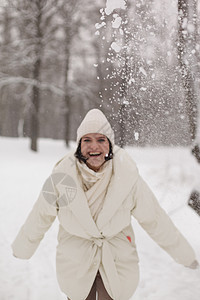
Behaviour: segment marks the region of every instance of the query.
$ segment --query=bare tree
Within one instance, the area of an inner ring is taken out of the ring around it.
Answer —
[[[199,41],[200,43],[199,36],[198,18],[197,20],[198,13],[198,10],[197,5],[198,7],[198,2],[197,0],[193,0],[192,3],[192,19],[193,39],[192,43],[193,47],[193,68],[195,76],[194,77],[195,83],[196,95],[199,95],[200,91],[200,66]],[[197,101],[197,114],[196,131],[196,135],[193,149],[192,150],[193,155],[197,158],[198,163],[200,163],[200,143],[199,139],[200,131],[200,99],[198,96]]]
[[[62,26],[64,33],[63,56],[64,57],[63,62],[63,87],[64,93],[63,97],[65,122],[65,131],[64,136],[66,144],[68,147],[70,136],[70,124],[71,102],[71,90],[69,78],[70,67],[70,63],[73,40],[78,31],[80,24],[81,20],[80,15],[80,0],[61,0],[59,3],[59,13],[62,19]]]
[[[41,70],[42,56],[43,44],[42,46],[43,32],[41,26],[43,10],[46,3],[46,1],[36,0],[32,2],[32,6],[35,12],[35,18],[33,21],[34,31],[35,35],[34,37],[36,42],[35,43],[34,48],[35,62],[34,60],[32,75],[34,80],[35,78],[36,82],[40,82]],[[40,91],[38,85],[34,85],[32,91],[31,108],[30,112],[31,112],[30,120],[31,124],[31,128],[30,132],[31,136],[31,150],[36,151],[37,151],[37,140],[39,133],[39,126],[38,117],[40,101]]]
[[[57,24],[53,25],[51,23],[55,13],[57,9],[54,0],[36,0],[30,1],[26,0],[22,0],[16,3],[17,19],[17,23],[20,34],[21,43],[22,51],[23,55],[21,64],[24,64],[27,71],[28,77],[32,79],[31,86],[32,84],[32,90],[30,96],[29,115],[27,119],[29,124],[27,124],[26,134],[30,137],[31,141],[31,150],[37,151],[37,141],[39,134],[39,116],[41,96],[42,81],[42,64],[44,51],[45,47],[53,37],[54,31],[58,28]]]
[[[0,41],[0,57],[1,71],[0,75],[1,103],[1,115],[0,124],[1,130],[4,117],[3,132],[11,131],[14,137],[16,133],[7,121],[11,117],[8,112],[15,102],[15,111],[20,109],[20,117],[17,111],[14,116],[22,124],[20,132],[26,131],[25,136],[29,136],[34,142],[32,148],[37,148],[37,137],[64,138],[67,145],[70,138],[74,139],[75,135],[76,124],[88,109],[99,106],[108,116],[116,131],[116,136],[120,144],[120,136],[125,139],[121,143],[154,144],[166,144],[173,139],[173,144],[183,143],[188,145],[187,119],[179,81],[181,76],[177,76],[177,54],[175,42],[176,32],[175,16],[168,17],[169,13],[161,11],[162,4],[157,8],[154,0],[144,3],[139,0],[134,2],[126,1],[129,6],[127,11],[116,9],[109,16],[103,8],[105,0],[94,1],[86,0],[84,5],[78,0],[41,0],[13,0],[14,7],[7,12],[7,21],[14,17],[15,21],[11,23],[11,31],[6,19],[2,20],[2,10],[0,10],[0,28],[2,35]],[[187,51],[180,54],[184,64],[180,70],[188,69],[191,64],[187,55],[189,46],[193,48],[192,43],[188,43],[194,32],[186,30],[181,33],[186,39],[182,41],[187,44]],[[2,42],[3,36],[10,41],[6,47]],[[119,52],[113,48],[113,44],[122,48]],[[181,15],[184,27],[187,21]],[[172,124],[181,123],[181,126],[173,127]],[[172,18],[174,26],[169,24]],[[33,139],[31,131],[35,132]],[[26,116],[23,124],[24,115]]]
[[[120,147],[124,147],[126,143],[126,125],[127,121],[126,119],[127,113],[127,109],[126,107],[128,103],[129,105],[129,85],[128,83],[130,79],[131,70],[131,66],[130,65],[128,51],[130,40],[130,29],[128,23],[129,20],[128,15],[128,7],[127,5],[125,11],[121,11],[122,23],[121,30],[122,28],[123,36],[123,40],[122,51],[120,59],[121,60],[123,61],[123,66],[120,73],[121,81],[120,92],[120,96],[121,100],[119,112],[120,122],[119,120],[120,130],[120,138],[119,143]]]

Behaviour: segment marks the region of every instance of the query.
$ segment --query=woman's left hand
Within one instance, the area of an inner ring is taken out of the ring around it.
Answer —
[[[199,264],[197,260],[194,260],[192,264],[189,266],[188,267],[192,269],[196,269],[199,268]]]

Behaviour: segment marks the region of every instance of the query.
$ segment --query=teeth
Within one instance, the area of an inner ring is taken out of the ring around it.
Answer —
[[[94,152],[89,154],[92,156],[96,156],[101,154],[98,152]]]

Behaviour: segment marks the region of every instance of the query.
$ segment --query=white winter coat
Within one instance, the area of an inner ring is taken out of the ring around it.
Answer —
[[[195,255],[193,250],[186,240],[173,224],[170,219],[158,203],[155,197],[147,185],[140,176],[134,162],[124,150],[114,146],[113,173],[103,207],[95,223],[91,215],[84,192],[80,184],[77,174],[77,170],[73,153],[69,154],[56,165],[51,176],[46,180],[41,193],[31,212],[12,245],[14,255],[20,258],[27,259],[33,255],[45,233],[57,215],[60,222],[57,251],[57,277],[61,289],[71,300],[84,300],[88,295],[98,270],[99,270],[105,286],[110,296],[116,300],[128,300],[134,292],[139,281],[138,258],[133,231],[131,225],[131,216],[134,216],[151,237],[179,263],[188,266],[195,260]]]

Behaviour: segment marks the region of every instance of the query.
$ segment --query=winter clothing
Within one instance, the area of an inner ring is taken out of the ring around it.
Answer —
[[[118,300],[126,300],[130,298],[136,289],[139,277],[138,264],[138,257],[136,249],[134,234],[131,225],[131,215],[135,217],[141,225],[148,233],[175,261],[189,267],[195,259],[194,251],[160,206],[149,188],[140,176],[135,164],[125,151],[114,146],[113,172],[103,206],[95,223],[92,217],[84,191],[80,184],[76,163],[72,164],[75,159],[72,153],[68,155],[56,165],[51,176],[47,179],[39,198],[12,246],[14,255],[20,258],[29,258],[33,255],[45,233],[51,225],[57,215],[60,222],[58,237],[57,258],[57,275],[61,290],[73,300],[83,300],[87,298],[97,273],[99,270],[106,289],[111,298]]]
[[[192,261],[194,262],[188,267],[191,269],[198,269],[199,268],[199,264],[197,260]]]
[[[93,109],[88,112],[83,120],[80,125],[77,131],[77,142],[78,144],[82,136],[86,135],[84,134],[95,133],[99,133],[104,135],[107,136],[110,141],[111,141],[112,145],[114,145],[114,133],[110,125],[110,124],[103,113],[99,110],[97,109]]]
[[[105,197],[112,173],[112,161],[109,161],[101,167],[100,171],[96,172],[88,168],[86,164],[78,162],[77,160],[77,164],[80,178],[80,184],[83,188],[87,199],[91,214],[95,222],[96,222],[99,212],[102,210],[103,206]]]
[[[88,296],[86,299],[87,300],[92,300],[96,299],[96,290],[98,294],[98,300],[112,300],[112,299],[108,294],[105,288],[101,277],[99,272],[98,272],[92,287]],[[70,300],[69,298],[68,300]]]
[[[101,299],[127,300],[132,296],[138,284],[139,277],[138,258],[133,230],[131,224],[131,216],[134,216],[151,237],[177,262],[186,266],[191,266],[195,259],[195,255],[193,250],[186,240],[173,224],[170,219],[158,203],[154,195],[139,174],[135,163],[123,149],[113,146],[114,158],[104,163],[100,170],[96,173],[88,168],[86,164],[80,163],[71,152],[57,163],[51,175],[46,181],[38,199],[12,245],[14,256],[28,260],[33,254],[57,215],[60,223],[58,236],[57,257],[57,277],[62,291],[72,300],[84,300],[89,296],[93,297],[99,272],[106,290]],[[106,135],[114,146],[114,134],[105,116],[99,110],[91,110],[86,116],[78,129],[77,138],[78,143],[83,135],[96,132]]]

